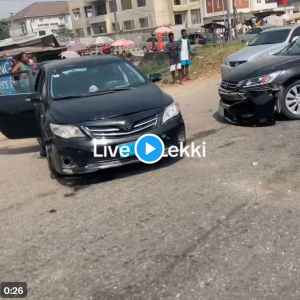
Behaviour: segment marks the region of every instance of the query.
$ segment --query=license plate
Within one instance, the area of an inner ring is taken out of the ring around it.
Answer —
[[[219,106],[219,115],[223,117],[225,116],[224,108],[221,106]]]
[[[119,146],[119,148],[120,158],[122,159],[130,157],[135,156],[135,146],[136,142],[132,142],[132,143],[123,144]],[[123,151],[120,150],[124,149],[123,150]],[[127,148],[124,148],[125,147]]]

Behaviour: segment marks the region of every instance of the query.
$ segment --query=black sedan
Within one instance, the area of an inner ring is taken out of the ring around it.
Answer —
[[[35,86],[35,91],[31,91],[31,85],[28,85],[28,92],[17,93],[16,78],[26,78],[31,83],[31,74],[27,70],[24,74],[0,75],[0,83],[9,77],[8,85],[15,86],[15,91],[6,93],[4,89],[0,99],[0,130],[7,137],[11,139],[20,139],[37,137],[42,148],[41,153],[47,156],[50,169],[56,176],[86,173],[108,168],[139,162],[134,152],[130,157],[122,158],[119,153],[111,157],[109,153],[101,158],[94,156],[94,142],[97,141],[97,155],[104,152],[104,146],[115,149],[122,145],[132,143],[138,140],[142,135],[151,133],[160,137],[164,143],[166,151],[171,146],[178,146],[180,142],[185,142],[185,125],[178,106],[171,97],[163,92],[153,83],[161,79],[161,74],[153,74],[150,78],[152,82],[130,63],[121,58],[112,56],[102,56],[71,59],[48,63],[43,66],[39,72]]]
[[[249,122],[254,123],[273,123],[275,118],[273,113],[276,111],[283,114],[290,119],[296,120],[300,120],[300,38],[292,43],[285,49],[276,55],[264,57],[241,65],[235,68],[223,78],[220,84],[219,89],[220,100],[219,113],[229,121],[233,123]]]

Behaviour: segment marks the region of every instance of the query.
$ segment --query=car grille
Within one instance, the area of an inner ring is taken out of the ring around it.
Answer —
[[[92,137],[97,138],[99,139],[104,137],[109,138],[116,138],[128,136],[144,132],[142,131],[147,131],[153,128],[157,125],[158,118],[158,114],[149,118],[140,121],[135,124],[134,125],[131,129],[127,130],[123,128],[121,127],[123,126],[117,127],[119,126],[101,126],[85,127],[85,130],[89,132],[90,133]]]
[[[228,63],[230,64],[230,67],[236,67],[248,61],[235,61],[233,62]]]
[[[226,90],[232,91],[236,89],[237,85],[237,83],[231,83],[226,81],[222,81],[221,83],[221,87]]]

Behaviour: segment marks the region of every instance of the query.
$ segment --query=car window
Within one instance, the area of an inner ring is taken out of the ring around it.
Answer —
[[[290,41],[292,42],[295,37],[300,37],[300,27],[299,27],[295,29],[292,34],[291,37]]]
[[[279,53],[279,55],[300,55],[300,38],[299,38],[291,44],[286,48]]]
[[[9,74],[6,75],[2,77],[0,77],[0,96],[6,95],[10,95],[25,94],[30,93],[33,89],[33,83],[30,79],[29,76],[31,76],[27,73],[21,72],[23,73],[13,75]]]
[[[246,34],[255,34],[255,28],[250,29],[249,32],[248,30]]]
[[[286,41],[289,35],[291,29],[280,29],[282,30],[278,30],[264,31],[258,35],[250,42],[248,46],[252,46],[269,44],[273,44],[282,43]]]
[[[258,34],[259,34],[264,30],[260,28],[259,28],[255,28],[255,32]]]
[[[112,89],[134,87],[145,83],[146,79],[132,66],[126,61],[119,61],[87,64],[83,66],[71,66],[61,69],[53,70],[51,76],[51,96],[54,100],[65,97],[70,97],[73,95],[87,96],[92,93]],[[76,85],[72,84],[76,81]]]

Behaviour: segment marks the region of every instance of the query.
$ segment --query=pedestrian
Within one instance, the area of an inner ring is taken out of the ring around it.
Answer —
[[[235,41],[236,41],[235,30],[235,28],[232,28],[231,30],[232,40]]]
[[[154,52],[158,51],[158,49],[155,43],[155,41],[153,41],[152,44],[150,51]]]
[[[181,32],[182,39],[181,37],[178,41],[181,49],[180,58],[181,56],[181,61],[182,69],[181,71],[183,80],[190,80],[189,73],[189,68],[192,64],[191,59],[191,51],[192,53],[191,43],[189,39],[188,37],[187,39],[187,33],[186,29],[183,29]]]
[[[30,71],[31,69],[30,65],[29,64],[29,59],[27,54],[23,52],[22,51],[18,57],[18,62],[14,67],[12,70],[12,73],[15,72]],[[20,92],[23,93],[27,93],[30,91],[29,82],[29,78],[28,74],[24,73],[20,74],[20,80],[19,84]]]
[[[174,85],[176,82],[176,70],[178,70],[180,80],[180,84],[182,84],[182,74],[181,69],[182,69],[180,57],[180,53],[181,49],[180,44],[176,41],[174,41],[174,33],[169,33],[168,38],[169,36],[169,42],[166,44],[165,49],[165,50],[169,57],[170,63],[170,70],[172,75],[173,83]]]

